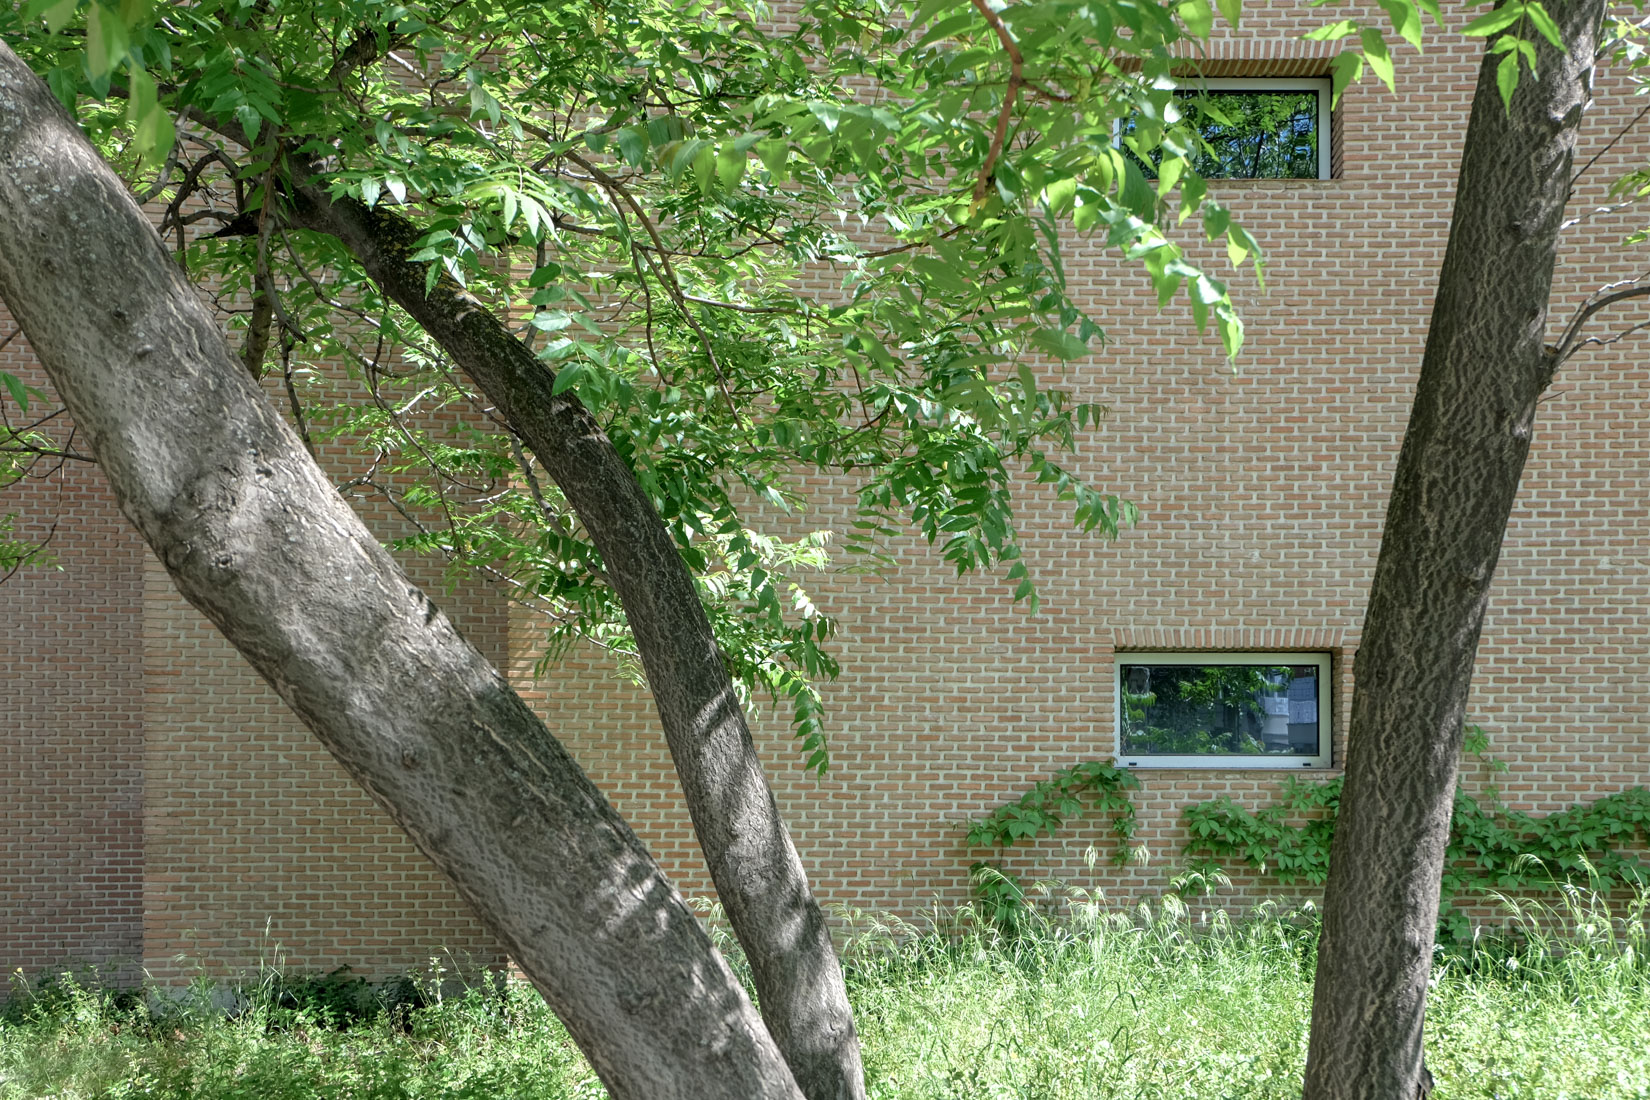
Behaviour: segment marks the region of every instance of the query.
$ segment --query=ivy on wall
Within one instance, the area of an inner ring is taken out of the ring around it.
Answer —
[[[1470,935],[1470,924],[1453,902],[1494,892],[1531,892],[1582,880],[1603,894],[1633,884],[1650,884],[1650,788],[1635,787],[1541,817],[1506,808],[1493,785],[1481,800],[1457,789],[1442,885],[1439,937],[1448,940]],[[1313,782],[1287,776],[1276,803],[1252,812],[1225,796],[1185,808],[1182,819],[1190,835],[1185,848],[1198,881],[1212,878],[1222,861],[1242,863],[1279,882],[1321,884],[1326,879],[1342,778]],[[1065,820],[1093,808],[1110,814],[1118,841],[1113,861],[1127,863],[1136,816],[1126,791],[1140,786],[1134,775],[1097,761],[1072,767],[1037,785],[1017,802],[998,809],[975,822],[966,836],[969,844],[1005,846],[1056,832]],[[1024,898],[1018,883],[993,863],[976,863],[971,882],[987,918],[1011,924]],[[1488,755],[1484,731],[1470,726],[1466,748],[1499,773],[1505,764]]]
[[[997,846],[1005,849],[1020,841],[1055,835],[1066,819],[1091,813],[1110,814],[1111,829],[1116,841],[1111,860],[1120,866],[1128,862],[1131,850],[1128,842],[1135,832],[1135,806],[1126,791],[1140,787],[1135,775],[1098,760],[1069,767],[1036,784],[1016,801],[1000,807],[972,823],[965,837],[970,847]],[[973,863],[970,876],[971,891],[986,920],[1003,927],[1012,927],[1024,913],[1024,893],[1016,879],[990,860]]]

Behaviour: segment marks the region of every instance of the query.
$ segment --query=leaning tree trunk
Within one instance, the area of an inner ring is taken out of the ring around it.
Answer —
[[[206,614],[462,892],[555,1009],[614,1096],[635,1100],[775,1097],[798,1100],[800,1093],[771,1037],[702,929],[640,843],[535,715],[386,555],[230,354],[221,334],[135,203],[42,83],[0,42],[0,290],[97,458],[125,515],[138,527],[186,598]]]
[[[1451,228],[1416,393],[1398,464],[1356,667],[1348,759],[1326,891],[1304,1095],[1309,1100],[1410,1100],[1423,1090],[1423,1014],[1470,678],[1491,581],[1530,442],[1537,402],[1557,366],[1543,339],[1557,239],[1571,184],[1573,147],[1590,86],[1603,0],[1547,3],[1562,30],[1566,54],[1539,43],[1539,77],[1524,71],[1508,111],[1498,92],[1494,71],[1501,55],[1485,54],[1466,135]]]
[[[348,248],[367,272],[469,376],[534,452],[578,513],[597,548],[625,608],[702,850],[727,917],[751,964],[761,1014],[808,1100],[862,1100],[864,1087],[857,1035],[829,930],[767,784],[744,715],[689,571],[652,504],[598,422],[571,391],[553,395],[554,372],[494,316],[445,276],[426,292],[426,264],[409,261],[421,233],[401,216],[348,199],[331,199],[321,187],[298,183],[294,221],[334,236]]]

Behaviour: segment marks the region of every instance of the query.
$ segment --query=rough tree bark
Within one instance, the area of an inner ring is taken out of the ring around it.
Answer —
[[[1560,223],[1571,190],[1573,145],[1589,91],[1602,13],[1602,0],[1549,1],[1546,6],[1562,28],[1565,55],[1539,41],[1539,77],[1525,71],[1507,110],[1494,79],[1499,55],[1487,54],[1480,71],[1465,141],[1450,232],[1414,403],[1401,450],[1357,662],[1347,765],[1326,890],[1304,1093],[1307,1100],[1408,1100],[1431,1089],[1422,1056],[1423,1014],[1469,684],[1491,581],[1530,442],[1537,400],[1552,378],[1558,358],[1543,342]]]
[[[426,293],[426,264],[408,261],[420,232],[401,216],[348,199],[331,199],[320,186],[295,180],[293,223],[330,234],[346,245],[372,279],[423,328],[481,390],[537,456],[579,515],[596,546],[625,608],[703,852],[726,915],[751,964],[762,1016],[808,1100],[863,1100],[864,1088],[858,1039],[829,930],[767,784],[744,716],[692,579],[661,519],[598,422],[571,391],[552,395],[553,372],[488,311],[445,276]]]
[[[801,1096],[780,1052],[694,917],[631,832],[534,714],[385,554],[257,389],[134,202],[43,84],[0,42],[0,291],[92,448],[124,512],[151,545],[184,596],[211,619],[458,887],[557,1011],[614,1096],[639,1100]]]

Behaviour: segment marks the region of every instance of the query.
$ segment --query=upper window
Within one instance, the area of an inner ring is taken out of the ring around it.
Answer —
[[[1174,93],[1182,112],[1208,145],[1192,159],[1193,168],[1208,179],[1329,179],[1331,174],[1330,123],[1330,79],[1324,78],[1227,79],[1212,78]],[[1130,127],[1127,122],[1119,133],[1127,133]]]
[[[1328,767],[1330,762],[1330,657],[1322,653],[1193,653],[1120,653],[1115,661],[1119,765],[1130,767],[1212,767],[1275,768]]]

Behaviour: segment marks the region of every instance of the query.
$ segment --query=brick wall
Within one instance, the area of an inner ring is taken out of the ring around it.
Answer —
[[[142,657],[138,642],[144,592],[138,539],[108,497],[99,473],[87,464],[46,462],[30,478],[0,493],[0,514],[18,514],[17,538],[39,541],[50,535],[51,566],[31,569],[0,583],[0,942],[0,975],[66,961],[94,965],[124,977],[133,973],[140,956],[142,911]],[[44,383],[25,341],[20,335],[0,351],[0,368],[38,385]],[[0,305],[0,340],[16,328]],[[37,415],[54,407],[49,401],[30,410]]]

